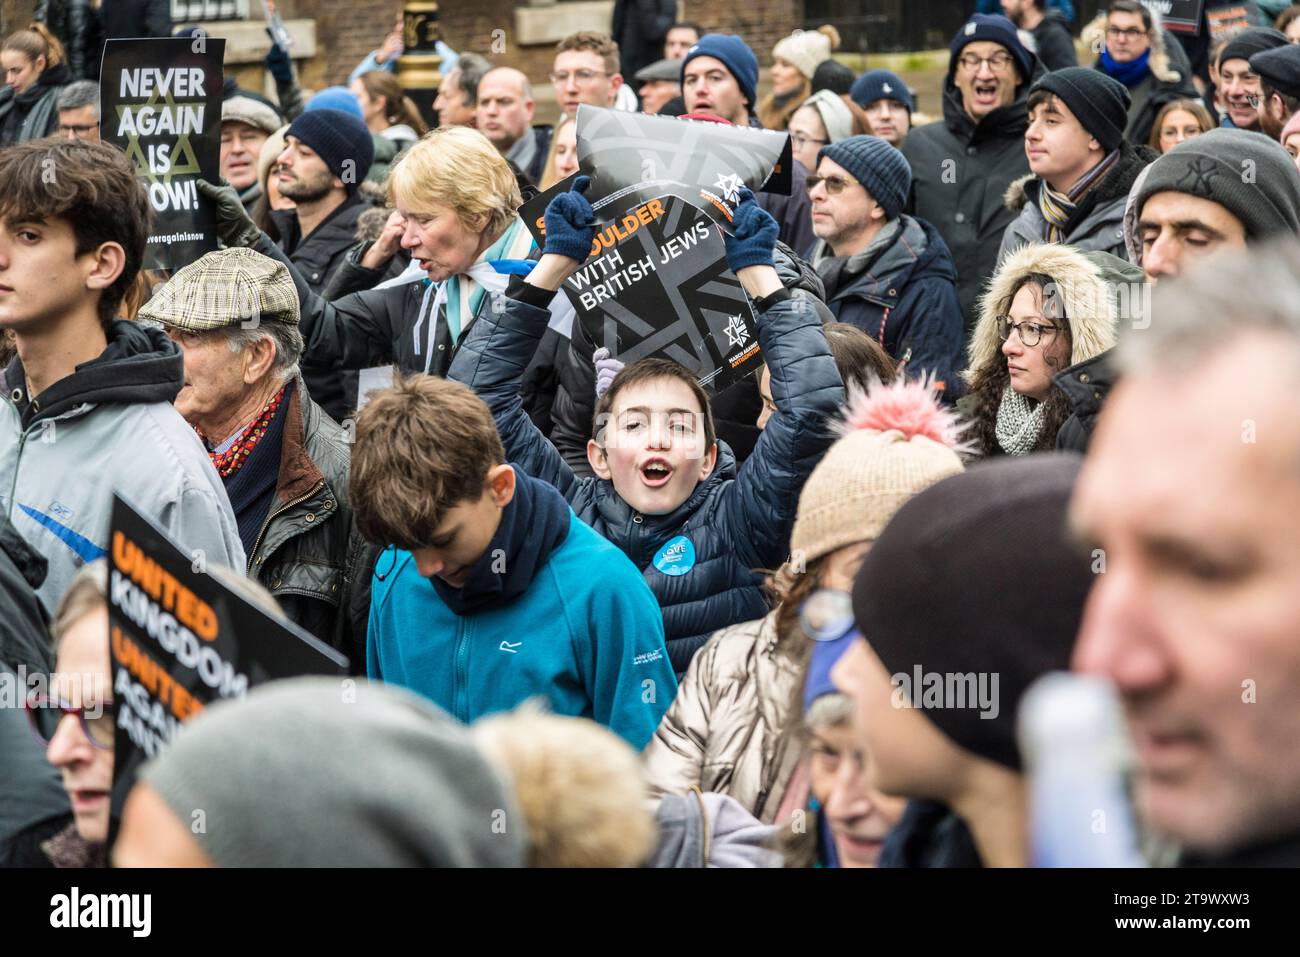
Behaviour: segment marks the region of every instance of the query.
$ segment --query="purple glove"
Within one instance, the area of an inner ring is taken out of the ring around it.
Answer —
[[[544,254],[558,254],[582,263],[588,259],[594,237],[594,213],[590,204],[583,194],[590,184],[590,177],[578,175],[569,191],[558,195],[549,202],[544,214],[545,240],[543,250]]]
[[[607,391],[613,380],[620,370],[625,366],[624,362],[612,357],[608,349],[602,347],[595,350],[592,356],[596,371],[596,378],[595,393],[598,399]]]

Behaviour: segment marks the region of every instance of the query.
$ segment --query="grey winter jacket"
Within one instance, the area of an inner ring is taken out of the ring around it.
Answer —
[[[1126,258],[1123,222],[1126,201],[1134,182],[1142,169],[1156,158],[1156,154],[1146,146],[1135,148],[1124,142],[1118,163],[1081,201],[1066,228],[1063,242],[1084,251],[1103,251],[1122,259]],[[1044,242],[1046,222],[1039,206],[1040,180],[1032,174],[1012,182],[1004,196],[1007,209],[1019,213],[1004,232],[998,258],[1000,264],[1010,252],[1032,242]]]
[[[760,571],[774,569],[786,560],[800,489],[834,438],[827,421],[844,403],[844,390],[822,328],[820,313],[803,297],[776,300],[759,316],[758,339],[771,374],[771,393],[778,408],[739,473],[730,449],[720,441],[715,469],[675,511],[664,515],[642,515],[621,498],[609,480],[578,477],[525,413],[518,392],[521,379],[547,326],[548,311],[516,297],[538,292],[515,277],[500,312],[485,309],[464,338],[447,376],[473,387],[492,410],[509,462],[557,487],[578,516],[621,549],[641,571],[663,610],[666,644],[675,672],[683,673],[697,649],[719,628],[760,617],[768,612]],[[655,566],[655,557],[668,543],[682,536],[692,543],[696,563],[670,576]]]
[[[993,110],[977,123],[966,112],[950,71],[944,86],[944,120],[912,129],[901,149],[912,167],[913,179],[908,212],[935,226],[950,250],[958,276],[958,297],[968,333],[978,314],[976,299],[997,265],[999,243],[1014,215],[1004,205],[1004,195],[1011,182],[1029,171],[1023,140],[1027,122],[1027,92],[1033,81],[1044,71],[1035,57],[1033,73],[1018,86],[1013,104]]]
[[[950,401],[961,393],[960,373],[964,357],[964,326],[956,289],[957,276],[949,249],[932,225],[903,213],[896,221],[899,227],[895,238],[881,251],[862,257],[830,257],[822,241],[814,248],[813,261],[826,287],[827,304],[840,322],[850,323],[877,340],[896,364],[908,356],[906,369],[909,375],[933,375]]]
[[[38,592],[48,612],[54,609],[78,567],[107,553],[113,491],[117,491],[188,550],[210,563],[243,570],[245,558],[233,512],[219,477],[196,434],[171,404],[184,383],[181,351],[161,330],[118,320],[111,325],[107,350],[31,400],[26,392],[26,377],[18,357],[4,371],[4,397],[0,407],[0,503],[17,530],[48,563],[47,577]]]

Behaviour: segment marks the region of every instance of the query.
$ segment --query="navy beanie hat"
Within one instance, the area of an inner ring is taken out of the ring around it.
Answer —
[[[709,56],[721,61],[735,78],[752,111],[756,103],[756,92],[758,80],[758,60],[750,48],[738,35],[713,33],[702,36],[696,44],[689,49],[682,62],[683,76],[687,63],[699,56]]]
[[[1021,43],[1015,27],[1007,17],[997,15],[975,14],[957,31],[950,46],[949,77],[955,72],[958,58],[966,45],[973,42],[988,41],[1000,44],[1010,53],[1018,68],[1022,82],[1032,77],[1035,57]]]
[[[299,115],[288,128],[285,135],[295,137],[319,155],[329,170],[343,181],[350,196],[354,194],[369,172],[374,156],[374,143],[370,131],[361,120],[343,111],[325,108],[307,111]],[[346,165],[349,161],[354,165],[350,169]]]
[[[895,74],[885,69],[875,69],[865,73],[854,82],[850,90],[850,97],[860,107],[866,109],[873,103],[881,99],[891,99],[902,103],[911,115],[915,108],[913,97],[907,85]]]
[[[818,159],[824,156],[841,166],[863,185],[884,210],[888,219],[894,219],[901,213],[910,191],[912,175],[910,166],[903,154],[882,138],[868,135],[857,135],[822,147],[818,153]]]

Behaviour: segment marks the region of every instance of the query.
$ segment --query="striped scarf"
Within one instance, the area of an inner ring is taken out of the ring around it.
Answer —
[[[486,292],[482,285],[467,273],[455,274],[446,281],[445,301],[445,314],[453,344],[458,342],[466,320],[477,315]],[[519,218],[515,218],[497,241],[484,250],[474,265],[500,260],[527,260],[535,245],[531,234]]]
[[[1065,230],[1076,210],[1080,199],[1094,186],[1099,183],[1118,161],[1120,153],[1118,149],[1113,151],[1082,177],[1065,193],[1052,188],[1046,180],[1042,180],[1038,196],[1039,208],[1045,222],[1043,232],[1045,241],[1053,243],[1064,243],[1066,236]]]

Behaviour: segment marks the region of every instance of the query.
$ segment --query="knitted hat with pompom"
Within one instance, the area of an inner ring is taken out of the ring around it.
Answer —
[[[963,471],[961,427],[953,413],[940,404],[931,383],[900,379],[889,385],[876,385],[867,392],[851,391],[840,428],[842,435],[827,452],[803,486],[791,541],[792,561],[809,563],[844,546],[876,539],[898,508],[914,495],[938,481]]]

